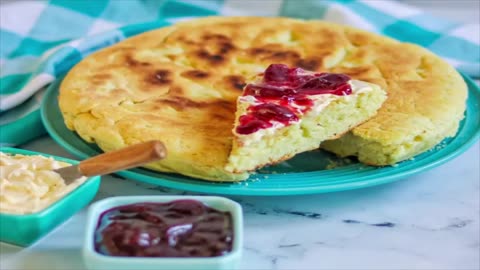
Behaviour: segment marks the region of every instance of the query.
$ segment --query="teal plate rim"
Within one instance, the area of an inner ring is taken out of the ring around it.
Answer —
[[[480,89],[468,76],[462,75],[468,86],[468,95],[466,115],[461,122],[456,136],[445,140],[433,149],[419,155],[413,159],[401,162],[395,166],[379,167],[372,167],[357,163],[333,169],[316,171],[273,174],[255,174],[245,181],[239,182],[212,182],[195,179],[181,175],[157,172],[140,168],[118,172],[117,174],[126,178],[155,185],[174,189],[213,194],[261,196],[296,195],[334,192],[368,187],[393,182],[438,166],[456,157],[465,151],[480,138]],[[47,131],[54,140],[69,152],[78,157],[84,159],[99,154],[100,150],[95,145],[84,142],[78,135],[66,128],[58,106],[58,88],[63,78],[59,78],[48,88],[43,100],[41,108],[41,117]]]

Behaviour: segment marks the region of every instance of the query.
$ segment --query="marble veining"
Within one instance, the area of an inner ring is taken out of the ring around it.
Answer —
[[[369,224],[361,221],[355,220],[347,219],[342,221],[345,223],[350,224],[367,224],[371,226],[382,227],[395,227],[396,224],[391,222],[387,222],[377,223]]]

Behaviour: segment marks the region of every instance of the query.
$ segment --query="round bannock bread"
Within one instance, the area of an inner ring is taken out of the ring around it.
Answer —
[[[322,147],[341,155],[358,155],[360,161],[376,165],[391,164],[410,157],[435,145],[444,138],[455,134],[465,108],[466,86],[459,74],[443,60],[423,48],[345,26],[319,21],[307,21],[283,18],[236,17],[209,17],[189,21],[141,34],[104,49],[85,58],[68,73],[60,87],[59,104],[67,127],[77,132],[84,140],[95,143],[106,152],[136,143],[156,139],[163,141],[168,149],[168,157],[161,161],[149,164],[148,168],[165,172],[174,172],[207,180],[234,181],[247,179],[248,173],[235,174],[224,170],[232,145],[232,128],[234,121],[236,100],[249,80],[272,63],[281,63],[314,71],[322,71],[348,74],[352,78],[377,84],[388,91],[388,98],[377,115],[339,139],[325,143]]]

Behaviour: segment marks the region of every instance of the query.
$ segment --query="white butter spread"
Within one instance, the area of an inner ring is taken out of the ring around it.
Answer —
[[[68,185],[66,185],[60,175],[52,171],[62,167],[70,166],[70,164],[57,161],[53,159],[37,155],[28,156],[24,155],[11,155],[0,152],[0,212],[8,214],[28,214],[38,212],[49,206],[77,187],[87,179],[84,177],[80,178]]]

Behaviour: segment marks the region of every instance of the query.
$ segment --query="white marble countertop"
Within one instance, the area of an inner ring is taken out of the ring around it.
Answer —
[[[245,218],[245,244],[243,258],[240,269],[433,269],[480,269],[479,201],[480,183],[480,146],[478,142],[462,155],[442,166],[395,183],[364,189],[336,193],[302,196],[262,197],[251,197],[229,196],[243,206]],[[28,249],[23,249],[0,243],[2,269],[36,269],[47,270],[83,269],[83,263],[80,255],[85,223],[85,209]],[[180,191],[171,191],[136,182],[105,176],[96,200],[113,195],[145,195],[184,194]],[[44,137],[26,145],[22,148],[68,157],[72,157],[51,139]]]
[[[434,169],[394,183],[370,188],[336,193],[302,196],[262,197],[251,197],[229,196],[243,205],[245,218],[245,248],[240,269],[443,269],[480,269],[480,146],[478,142],[466,152],[452,161]],[[80,255],[85,222],[85,209],[31,247],[24,249],[0,243],[0,269],[76,270],[85,268]],[[464,22],[470,22],[479,18],[479,1],[403,1],[416,5],[437,15]],[[96,200],[113,195],[159,195],[184,193],[177,191],[171,191],[132,181],[105,176]],[[68,157],[73,157],[47,136],[20,147],[27,149]]]

